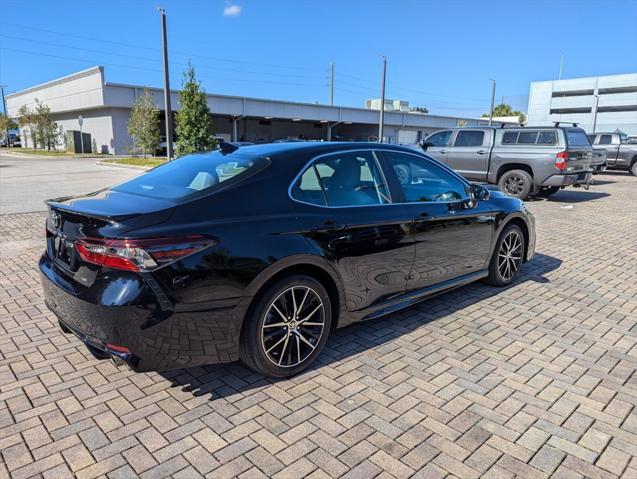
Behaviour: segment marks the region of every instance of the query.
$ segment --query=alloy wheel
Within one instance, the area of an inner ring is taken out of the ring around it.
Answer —
[[[266,356],[275,365],[281,367],[294,367],[306,360],[315,350],[321,339],[325,326],[325,308],[320,296],[312,288],[305,286],[293,286],[280,293],[271,303],[266,311],[261,330],[261,343]]]
[[[521,195],[521,194],[524,189],[524,179],[519,176],[515,175],[510,175],[512,176],[507,177],[504,183],[504,186],[507,194],[517,197]]]
[[[503,280],[508,281],[512,279],[518,271],[522,262],[522,239],[520,233],[514,230],[509,232],[502,241],[498,253],[498,270]]]

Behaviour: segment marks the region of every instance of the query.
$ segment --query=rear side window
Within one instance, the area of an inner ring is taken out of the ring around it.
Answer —
[[[519,144],[535,144],[538,136],[538,131],[521,131],[519,134],[517,142]]]
[[[372,152],[345,152],[320,158],[301,175],[292,188],[292,197],[300,201],[313,204],[340,207],[373,205],[390,203],[388,191]]]
[[[600,139],[598,144],[603,145],[613,144],[612,143],[612,135],[600,135]]]
[[[427,142],[430,146],[439,147],[444,146],[448,146],[452,135],[452,131],[443,131],[434,134],[427,138]]]
[[[454,146],[459,147],[463,147],[480,146],[483,144],[484,136],[484,131],[459,131],[456,138]]]
[[[591,146],[587,137],[583,130],[566,130],[567,142],[569,147],[589,147]]]
[[[131,180],[113,187],[114,191],[137,194],[149,197],[170,199],[174,200],[188,198],[204,192],[212,191],[222,184],[228,185],[239,182],[243,178],[259,171],[267,166],[270,162],[266,158],[236,153],[224,154],[220,152],[212,152],[199,154],[188,155],[155,168]]]
[[[540,131],[538,136],[537,143],[539,145],[556,145],[557,143],[557,136],[555,132],[553,131]]]

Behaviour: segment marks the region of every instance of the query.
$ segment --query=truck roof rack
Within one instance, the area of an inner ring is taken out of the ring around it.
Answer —
[[[558,122],[554,122],[554,127],[559,127],[561,122],[557,121]],[[578,123],[574,122],[571,123],[573,127],[578,127]]]

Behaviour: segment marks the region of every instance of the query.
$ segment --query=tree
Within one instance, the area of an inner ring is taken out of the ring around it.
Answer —
[[[7,134],[6,132],[11,129],[14,129],[18,127],[17,123],[10,117],[5,114],[0,114],[0,137],[4,138]],[[9,146],[9,142],[7,137],[7,147]]]
[[[181,156],[195,152],[208,151],[214,149],[217,144],[213,134],[213,126],[205,92],[201,87],[200,83],[196,80],[194,69],[190,61],[184,75],[180,97],[180,111],[176,113],[176,134],[178,139],[176,149],[176,155]]]
[[[30,110],[26,105],[22,105],[18,111],[18,123],[20,128],[29,127],[34,147],[40,146],[42,149],[46,148],[49,150],[56,145],[59,133],[58,125],[54,120],[50,107],[36,99],[34,110]]]
[[[522,124],[526,123],[526,117],[524,113],[517,110],[514,111],[510,105],[502,103],[494,107],[493,117],[497,117],[518,116],[519,123]],[[484,113],[481,117],[490,117],[489,113]]]
[[[429,111],[426,107],[418,106],[413,106],[415,107],[410,107],[410,111],[415,112],[427,114],[425,113],[429,113]]]
[[[128,126],[128,131],[133,141],[131,152],[134,153],[142,152],[144,159],[149,153],[153,154],[157,150],[160,141],[159,122],[159,112],[158,107],[154,102],[151,94],[148,89],[144,89],[142,95],[136,99],[133,105],[131,115]]]

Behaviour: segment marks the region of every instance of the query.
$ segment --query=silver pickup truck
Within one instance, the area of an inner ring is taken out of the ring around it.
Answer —
[[[637,144],[628,143],[628,136],[620,133],[597,133],[588,135],[590,143],[596,148],[602,148],[606,150],[607,156],[607,165],[609,169],[622,169],[630,171],[633,175],[637,176]]]
[[[444,163],[471,181],[480,181],[498,185],[501,191],[509,195],[523,199],[531,195],[548,196],[567,186],[589,185],[592,174],[592,148],[583,129],[573,126],[557,126],[553,127],[475,127],[453,128],[436,132],[427,137],[421,144],[426,153]]]

